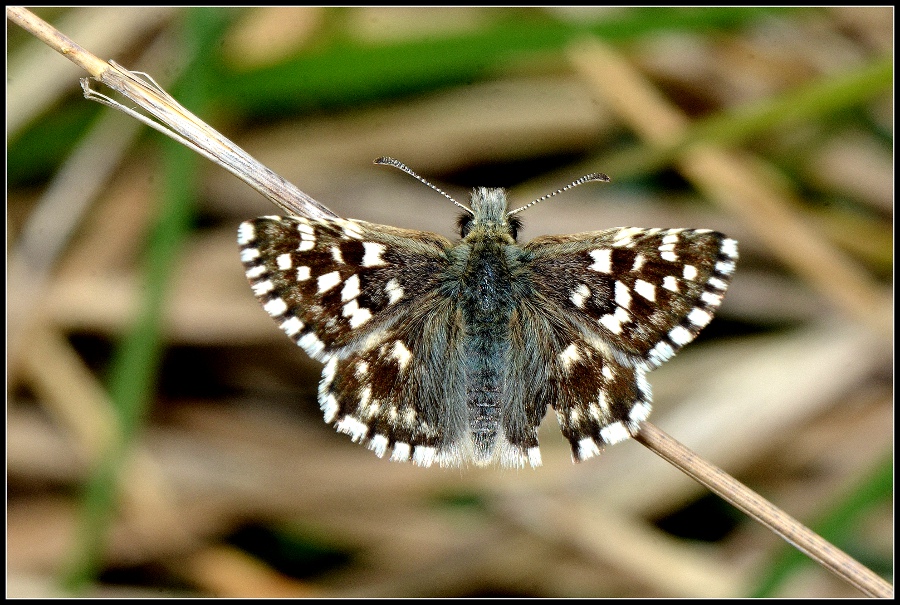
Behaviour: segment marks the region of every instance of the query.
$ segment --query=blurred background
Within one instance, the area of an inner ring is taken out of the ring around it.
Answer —
[[[582,186],[526,211],[520,239],[622,226],[713,228],[739,240],[741,255],[734,281],[716,318],[691,345],[649,377],[655,393],[652,422],[817,531],[891,582],[893,565],[893,91],[893,8],[586,8],[36,8],[36,12],[96,55],[148,73],[197,115],[340,216],[456,236],[454,205],[398,170],[371,165],[376,156],[392,155],[463,202],[472,186],[506,186],[516,207],[596,170],[611,175],[612,184]],[[277,209],[229,173],[130,118],[81,97],[78,68],[18,28],[8,25],[7,126],[8,357],[7,364],[7,595],[200,596],[845,597],[859,594],[632,440],[576,466],[551,412],[540,429],[544,466],[536,470],[420,468],[379,458],[323,423],[315,397],[321,367],[288,340],[256,302],[244,277],[235,240],[239,222]]]

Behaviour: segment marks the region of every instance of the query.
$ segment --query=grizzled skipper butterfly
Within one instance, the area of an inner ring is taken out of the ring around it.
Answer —
[[[317,397],[326,421],[383,457],[390,450],[392,460],[410,460],[419,465],[541,465],[536,429],[551,406],[578,462],[598,454],[602,447],[634,436],[651,411],[651,390],[645,374],[670,358],[710,322],[728,286],[738,256],[737,242],[709,229],[618,228],[570,235],[539,237],[524,245],[517,244],[518,212],[561,191],[589,181],[609,181],[604,174],[592,174],[520,208],[509,211],[504,189],[478,188],[471,195],[471,208],[463,206],[392,158],[379,158],[375,163],[395,166],[428,184],[466,211],[459,221],[461,240],[454,244],[439,235],[352,220],[269,216],[241,223],[238,235],[242,260],[254,294],[289,337],[324,367]]]

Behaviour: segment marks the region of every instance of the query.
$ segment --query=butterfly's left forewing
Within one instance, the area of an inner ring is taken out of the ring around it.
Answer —
[[[353,350],[402,316],[406,309],[437,287],[438,280],[447,263],[445,252],[451,243],[438,235],[342,219],[311,220],[297,217],[267,216],[244,222],[240,225],[238,238],[246,274],[256,298],[287,334],[312,357],[323,362],[343,350]]]
[[[426,467],[435,461],[445,464],[458,464],[465,459],[465,419],[458,414],[464,401],[461,354],[453,348],[461,341],[455,306],[439,293],[439,282],[446,269],[449,242],[438,235],[343,219],[308,220],[304,218],[270,216],[248,221],[239,226],[239,241],[246,274],[256,297],[285,333],[314,358],[325,363],[319,390],[319,402],[327,421],[357,441],[363,441],[380,456],[390,451],[393,459],[413,461]]]

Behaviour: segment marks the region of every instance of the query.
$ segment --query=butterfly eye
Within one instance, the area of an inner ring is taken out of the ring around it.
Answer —
[[[518,216],[509,217],[508,222],[511,236],[515,240],[517,240],[519,230],[522,228],[522,221]]]
[[[463,213],[459,215],[457,221],[457,225],[459,229],[461,238],[465,238],[470,232],[474,221],[474,217],[467,213]]]
[[[473,216],[464,213],[459,216],[457,220],[457,224],[459,229],[461,238],[466,238],[471,231],[474,220]],[[522,220],[518,217],[510,217],[508,220],[510,234],[514,240],[517,240],[518,232],[522,227]]]

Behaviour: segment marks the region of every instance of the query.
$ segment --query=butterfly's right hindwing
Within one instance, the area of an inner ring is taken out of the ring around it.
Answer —
[[[651,409],[651,392],[645,374],[668,359],[709,323],[729,283],[737,255],[736,242],[710,230],[618,228],[599,232],[537,238],[525,246],[523,258],[530,279],[519,312],[533,336],[513,357],[521,368],[530,355],[540,358],[538,366],[545,367],[546,380],[524,391],[532,394],[525,407],[532,411],[554,407],[564,436],[570,441],[576,462],[598,454],[604,445],[615,443],[636,435]]]
[[[514,317],[512,328],[512,365],[518,378],[516,390],[520,398],[521,416],[529,421],[523,427],[531,430],[515,431],[507,426],[505,434],[520,436],[514,442],[521,446],[537,446],[537,428],[549,405],[555,410],[562,433],[571,444],[573,461],[581,461],[600,453],[604,445],[613,444],[635,435],[651,410],[650,387],[641,369],[621,364],[612,356],[604,354],[586,339],[581,331],[573,327],[553,304],[542,298],[525,298]]]

